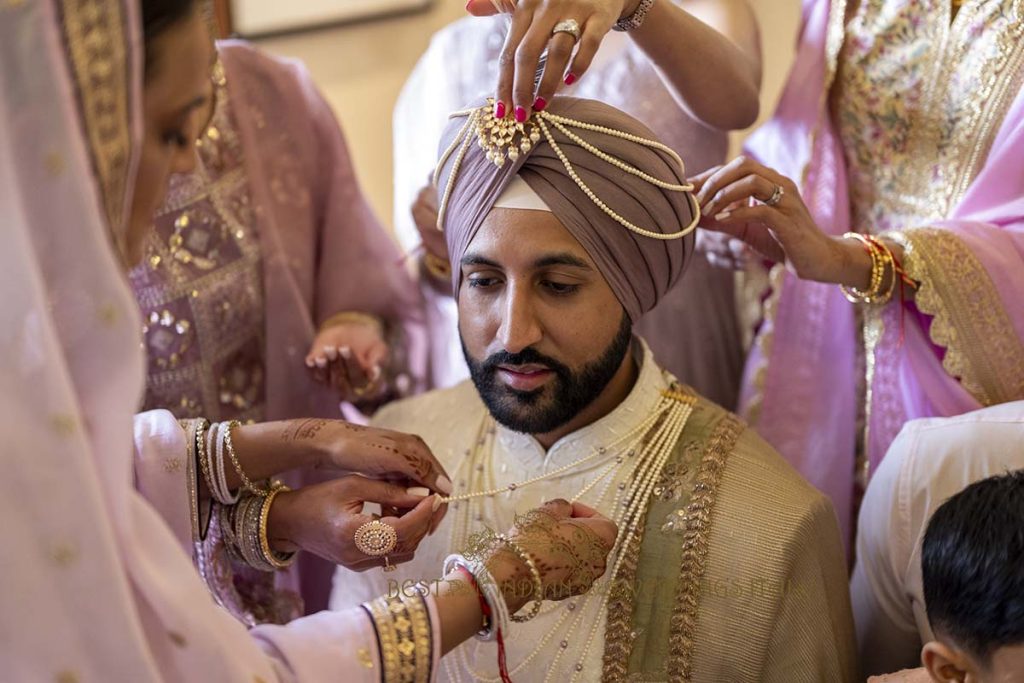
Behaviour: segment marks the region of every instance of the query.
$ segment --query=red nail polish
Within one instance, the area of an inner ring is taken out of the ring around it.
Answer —
[[[547,104],[547,101],[542,97],[537,97],[533,105],[533,109],[536,111],[543,111]]]
[[[521,106],[517,106],[515,109],[515,118],[517,122],[521,123],[525,122],[527,118],[527,114],[525,109]]]
[[[565,76],[564,81],[565,85],[569,86],[573,84],[577,79],[576,75],[570,72]]]
[[[506,108],[504,102],[498,101],[495,106],[495,110],[494,114],[497,119],[504,119],[506,114]]]

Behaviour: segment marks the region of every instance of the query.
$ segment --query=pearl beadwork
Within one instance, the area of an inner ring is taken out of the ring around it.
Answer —
[[[615,511],[610,515],[621,531],[609,559],[609,572],[600,584],[614,585],[625,558],[622,550],[632,543],[665,464],[673,452],[696,402],[696,396],[667,390],[662,392],[661,402],[649,417],[614,441],[558,470],[502,488],[459,494],[451,497],[466,501],[465,512],[459,512],[453,525],[451,547],[462,547],[469,535],[473,500],[504,490],[509,495],[519,488],[569,471],[603,456],[607,460],[588,483],[571,500],[576,501],[602,481],[603,485],[591,500],[593,506]],[[545,683],[552,683],[565,671],[556,666],[571,644],[579,645],[571,650],[579,659],[569,667],[570,682],[579,681],[594,644],[598,628],[604,624],[611,590],[594,590],[567,603],[551,603],[540,614],[560,613],[527,656],[513,666],[509,675],[526,680],[541,680],[540,671],[526,670],[536,659],[542,662]],[[467,672],[471,679],[485,683],[500,683],[500,679],[474,669],[465,648],[460,648],[444,661],[449,680],[463,681],[462,672]],[[493,442],[477,448],[461,467],[470,472],[480,472],[479,464],[485,469],[469,483],[475,489],[484,481],[493,482]],[[627,487],[624,482],[612,487],[614,480],[608,475],[624,467],[630,468],[625,475],[632,485]],[[489,434],[490,418],[486,416],[480,432]],[[623,451],[635,456],[627,460],[620,455]],[[614,494],[610,503],[604,503],[610,492]],[[592,605],[597,605],[597,613],[586,608]]]
[[[434,172],[433,179],[435,186],[449,157],[458,149],[438,210],[437,228],[443,230],[449,201],[467,151],[472,143],[473,137],[470,131],[476,130],[477,144],[486,151],[487,159],[501,168],[507,157],[515,163],[521,154],[529,153],[543,135],[563,165],[568,175],[592,202],[613,220],[634,233],[648,238],[665,241],[679,239],[694,231],[701,218],[700,206],[692,193],[694,187],[691,183],[681,184],[660,180],[601,150],[572,131],[570,127],[618,138],[665,153],[679,166],[681,176],[685,178],[685,165],[677,153],[662,143],[618,130],[561,116],[545,110],[533,112],[527,122],[514,122],[495,118],[492,112],[493,101],[489,100],[485,106],[451,113],[450,118],[466,117],[467,121],[441,156]],[[579,176],[555,139],[548,124],[586,151],[619,169],[664,190],[687,193],[692,215],[692,221],[678,232],[666,233],[648,230],[634,224],[613,210],[599,198]],[[514,140],[518,134],[521,139],[517,152]]]

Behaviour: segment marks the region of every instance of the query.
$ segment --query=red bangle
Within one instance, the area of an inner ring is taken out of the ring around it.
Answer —
[[[483,616],[483,624],[480,632],[485,632],[490,630],[492,622],[492,614],[491,609],[478,585],[474,576],[468,569],[461,565],[457,565],[456,571],[464,575],[473,588],[477,595]]]

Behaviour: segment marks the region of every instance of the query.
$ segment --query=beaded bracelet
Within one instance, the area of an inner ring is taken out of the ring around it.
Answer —
[[[613,30],[623,32],[639,28],[643,23],[647,14],[653,5],[655,0],[641,0],[636,9],[633,13],[626,17],[622,18],[613,26]]]
[[[514,614],[511,617],[512,621],[519,623],[527,622],[536,617],[540,610],[543,602],[543,584],[540,573],[532,557],[516,543],[503,534],[496,534],[495,539],[507,548],[526,564],[531,574],[533,585],[533,593],[531,597],[533,604],[528,612],[522,616]]]
[[[233,494],[227,484],[224,456],[224,423],[216,423],[210,426],[210,433],[207,438],[205,452],[209,474],[209,482],[211,494],[220,503],[226,505],[233,505],[239,501],[240,491]]]
[[[232,429],[239,427],[240,423],[236,420],[232,420],[225,425],[222,425],[223,429],[219,444],[225,447],[232,464],[235,470],[238,475],[244,489],[259,495],[266,496],[272,492],[268,489],[263,489],[256,486],[243,471],[234,449],[231,434]],[[221,462],[221,467],[223,470],[223,462]]]

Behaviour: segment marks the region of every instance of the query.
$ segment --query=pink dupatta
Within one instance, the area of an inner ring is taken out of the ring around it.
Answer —
[[[978,84],[977,126],[970,126],[964,153],[946,160],[937,157],[925,181],[935,184],[949,205],[947,218],[922,225],[908,225],[892,234],[908,246],[904,266],[921,285],[915,303],[892,302],[882,310],[866,312],[868,390],[866,455],[872,472],[905,420],[921,417],[957,415],[990,404],[1024,398],[1024,282],[1018,277],[1024,267],[1024,158],[1019,152],[1024,141],[1024,97],[1021,92],[1022,41],[1019,0],[1005,0],[1005,24],[981,22],[979,6],[963,7],[962,31],[1001,30],[1007,35],[1004,61],[989,63],[990,71]],[[857,434],[857,349],[860,341],[853,308],[835,286],[800,280],[776,266],[762,324],[746,366],[741,407],[753,424],[808,480],[831,497],[847,536],[851,528]],[[844,37],[845,1],[806,0],[797,58],[775,116],[751,137],[747,149],[755,158],[795,180],[818,226],[838,236],[849,229],[850,214],[843,149],[829,112],[829,95]]]

